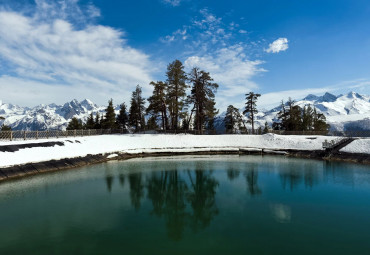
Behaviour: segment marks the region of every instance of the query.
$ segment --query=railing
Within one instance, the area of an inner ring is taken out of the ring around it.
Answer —
[[[87,130],[68,130],[64,131],[60,130],[33,131],[0,131],[0,140],[7,140],[11,141],[16,140],[35,140],[39,139],[60,138],[70,137],[87,136],[99,135],[108,134],[123,134],[128,132],[122,129],[89,129]]]
[[[313,135],[330,136],[349,137],[370,137],[370,130],[352,131],[295,131],[275,130],[270,130],[269,133],[272,133],[282,135]]]
[[[68,130],[64,131],[60,130],[32,131],[0,131],[0,141],[3,140],[13,141],[14,140],[32,140],[43,139],[56,138],[75,137],[88,136],[110,134],[125,134],[129,131],[122,129],[89,129],[87,130]],[[277,134],[282,135],[311,135],[349,137],[370,137],[370,131],[295,131],[273,130],[269,130],[268,134],[269,133]],[[221,133],[214,131],[209,131],[205,130],[201,131],[195,130],[147,130],[145,131],[139,131],[133,133],[142,134],[184,134],[201,135],[199,134],[208,135],[214,135],[231,134],[229,133]],[[261,130],[255,130],[254,134],[259,135],[264,134]],[[251,130],[247,130],[249,131],[243,135],[250,135],[252,134]]]

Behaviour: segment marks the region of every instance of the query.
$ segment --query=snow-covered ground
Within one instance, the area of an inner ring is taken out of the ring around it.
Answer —
[[[285,136],[272,134],[258,135],[206,135],[202,136],[188,135],[132,135],[129,134],[125,135],[108,135],[59,139],[37,140],[6,142],[0,142],[0,146],[4,145],[43,142],[60,141],[64,142],[64,146],[26,148],[15,152],[0,152],[0,167],[4,167],[8,166],[33,162],[41,162],[55,159],[70,158],[89,155],[87,154],[100,154],[116,152],[129,153],[172,152],[182,152],[232,150],[236,150],[244,148],[255,148],[275,150],[280,149],[313,150],[322,150],[322,141],[335,139],[335,137],[315,136]],[[360,147],[367,147],[361,151],[370,154],[370,139],[354,141],[359,145],[350,146],[350,149],[346,148],[345,152],[358,152]]]
[[[370,139],[360,139],[354,141],[345,147],[340,150],[340,152],[357,153],[359,153],[370,154]]]

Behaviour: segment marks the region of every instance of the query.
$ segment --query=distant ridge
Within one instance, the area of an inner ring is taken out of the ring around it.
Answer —
[[[33,108],[23,107],[11,104],[4,104],[0,99],[0,115],[6,118],[5,124],[11,126],[13,130],[35,130],[58,129],[65,129],[72,117],[75,117],[85,122],[90,113],[94,115],[98,112],[103,115],[106,106],[98,106],[89,99],[85,99],[81,101],[75,99],[62,105],[53,104],[45,105],[39,105]],[[328,92],[321,96],[310,94],[300,100],[295,100],[297,105],[302,107],[309,104],[325,115],[332,129],[337,130],[370,130],[370,96],[352,92],[342,95],[336,96]],[[280,110],[280,106],[257,113],[256,126],[264,126],[266,120],[270,125],[275,120],[277,112]],[[224,129],[223,119],[225,115],[225,111],[216,117],[216,127],[220,130]],[[115,108],[117,115],[119,110],[118,104]],[[0,124],[5,122],[1,119]]]

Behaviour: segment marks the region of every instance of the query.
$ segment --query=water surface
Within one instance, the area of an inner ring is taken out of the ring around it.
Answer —
[[[0,184],[0,254],[199,254],[370,254],[370,166],[269,156],[232,156],[191,156],[136,159],[91,166],[67,171],[41,175]]]

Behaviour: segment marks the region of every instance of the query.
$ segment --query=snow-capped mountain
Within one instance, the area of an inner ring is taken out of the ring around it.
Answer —
[[[51,104],[47,105],[40,105],[33,108],[23,107],[10,104],[3,104],[0,100],[0,116],[5,117],[5,121],[0,119],[0,124],[10,125],[13,130],[35,130],[58,129],[65,129],[73,116],[85,122],[91,112],[95,116],[97,112],[104,115],[105,106],[99,106],[87,99],[80,102],[73,100],[62,105]],[[357,94],[359,93],[351,92],[349,94],[336,96],[326,92],[323,96],[317,96],[311,94],[300,100],[296,100],[296,104],[302,107],[309,104],[325,115],[329,124],[333,130],[370,130],[370,96]],[[276,119],[276,115],[280,110],[280,105],[270,110],[260,111],[256,116],[255,127],[264,126],[266,120],[270,126]],[[225,130],[223,120],[225,116],[225,111],[216,118],[215,125],[219,131]],[[117,115],[120,107],[116,106],[115,108]],[[251,128],[248,124],[246,128]]]
[[[65,130],[70,120],[75,117],[85,122],[91,112],[95,116],[98,111],[102,115],[104,112],[105,106],[98,106],[89,100],[86,99],[80,102],[73,100],[63,105],[50,104],[48,105],[40,105],[33,108],[24,108],[10,104],[0,104],[0,116],[4,117],[6,121],[1,121],[6,125],[11,126],[13,130],[39,130],[56,129]]]
[[[357,94],[359,93],[351,92],[349,94],[336,96],[327,92],[322,96],[317,96],[311,94],[300,100],[295,100],[295,103],[301,107],[308,105],[317,109],[317,111],[323,113],[326,117],[328,124],[330,124],[332,130],[370,130],[370,96]],[[276,120],[276,116],[282,106],[278,106],[270,110],[264,111],[260,111],[256,116],[255,126],[258,128],[260,126],[264,127],[266,120],[270,126]],[[225,116],[225,112],[218,117],[218,121],[216,121],[217,127],[220,131],[223,127],[223,119]],[[249,124],[246,128],[251,128]]]

